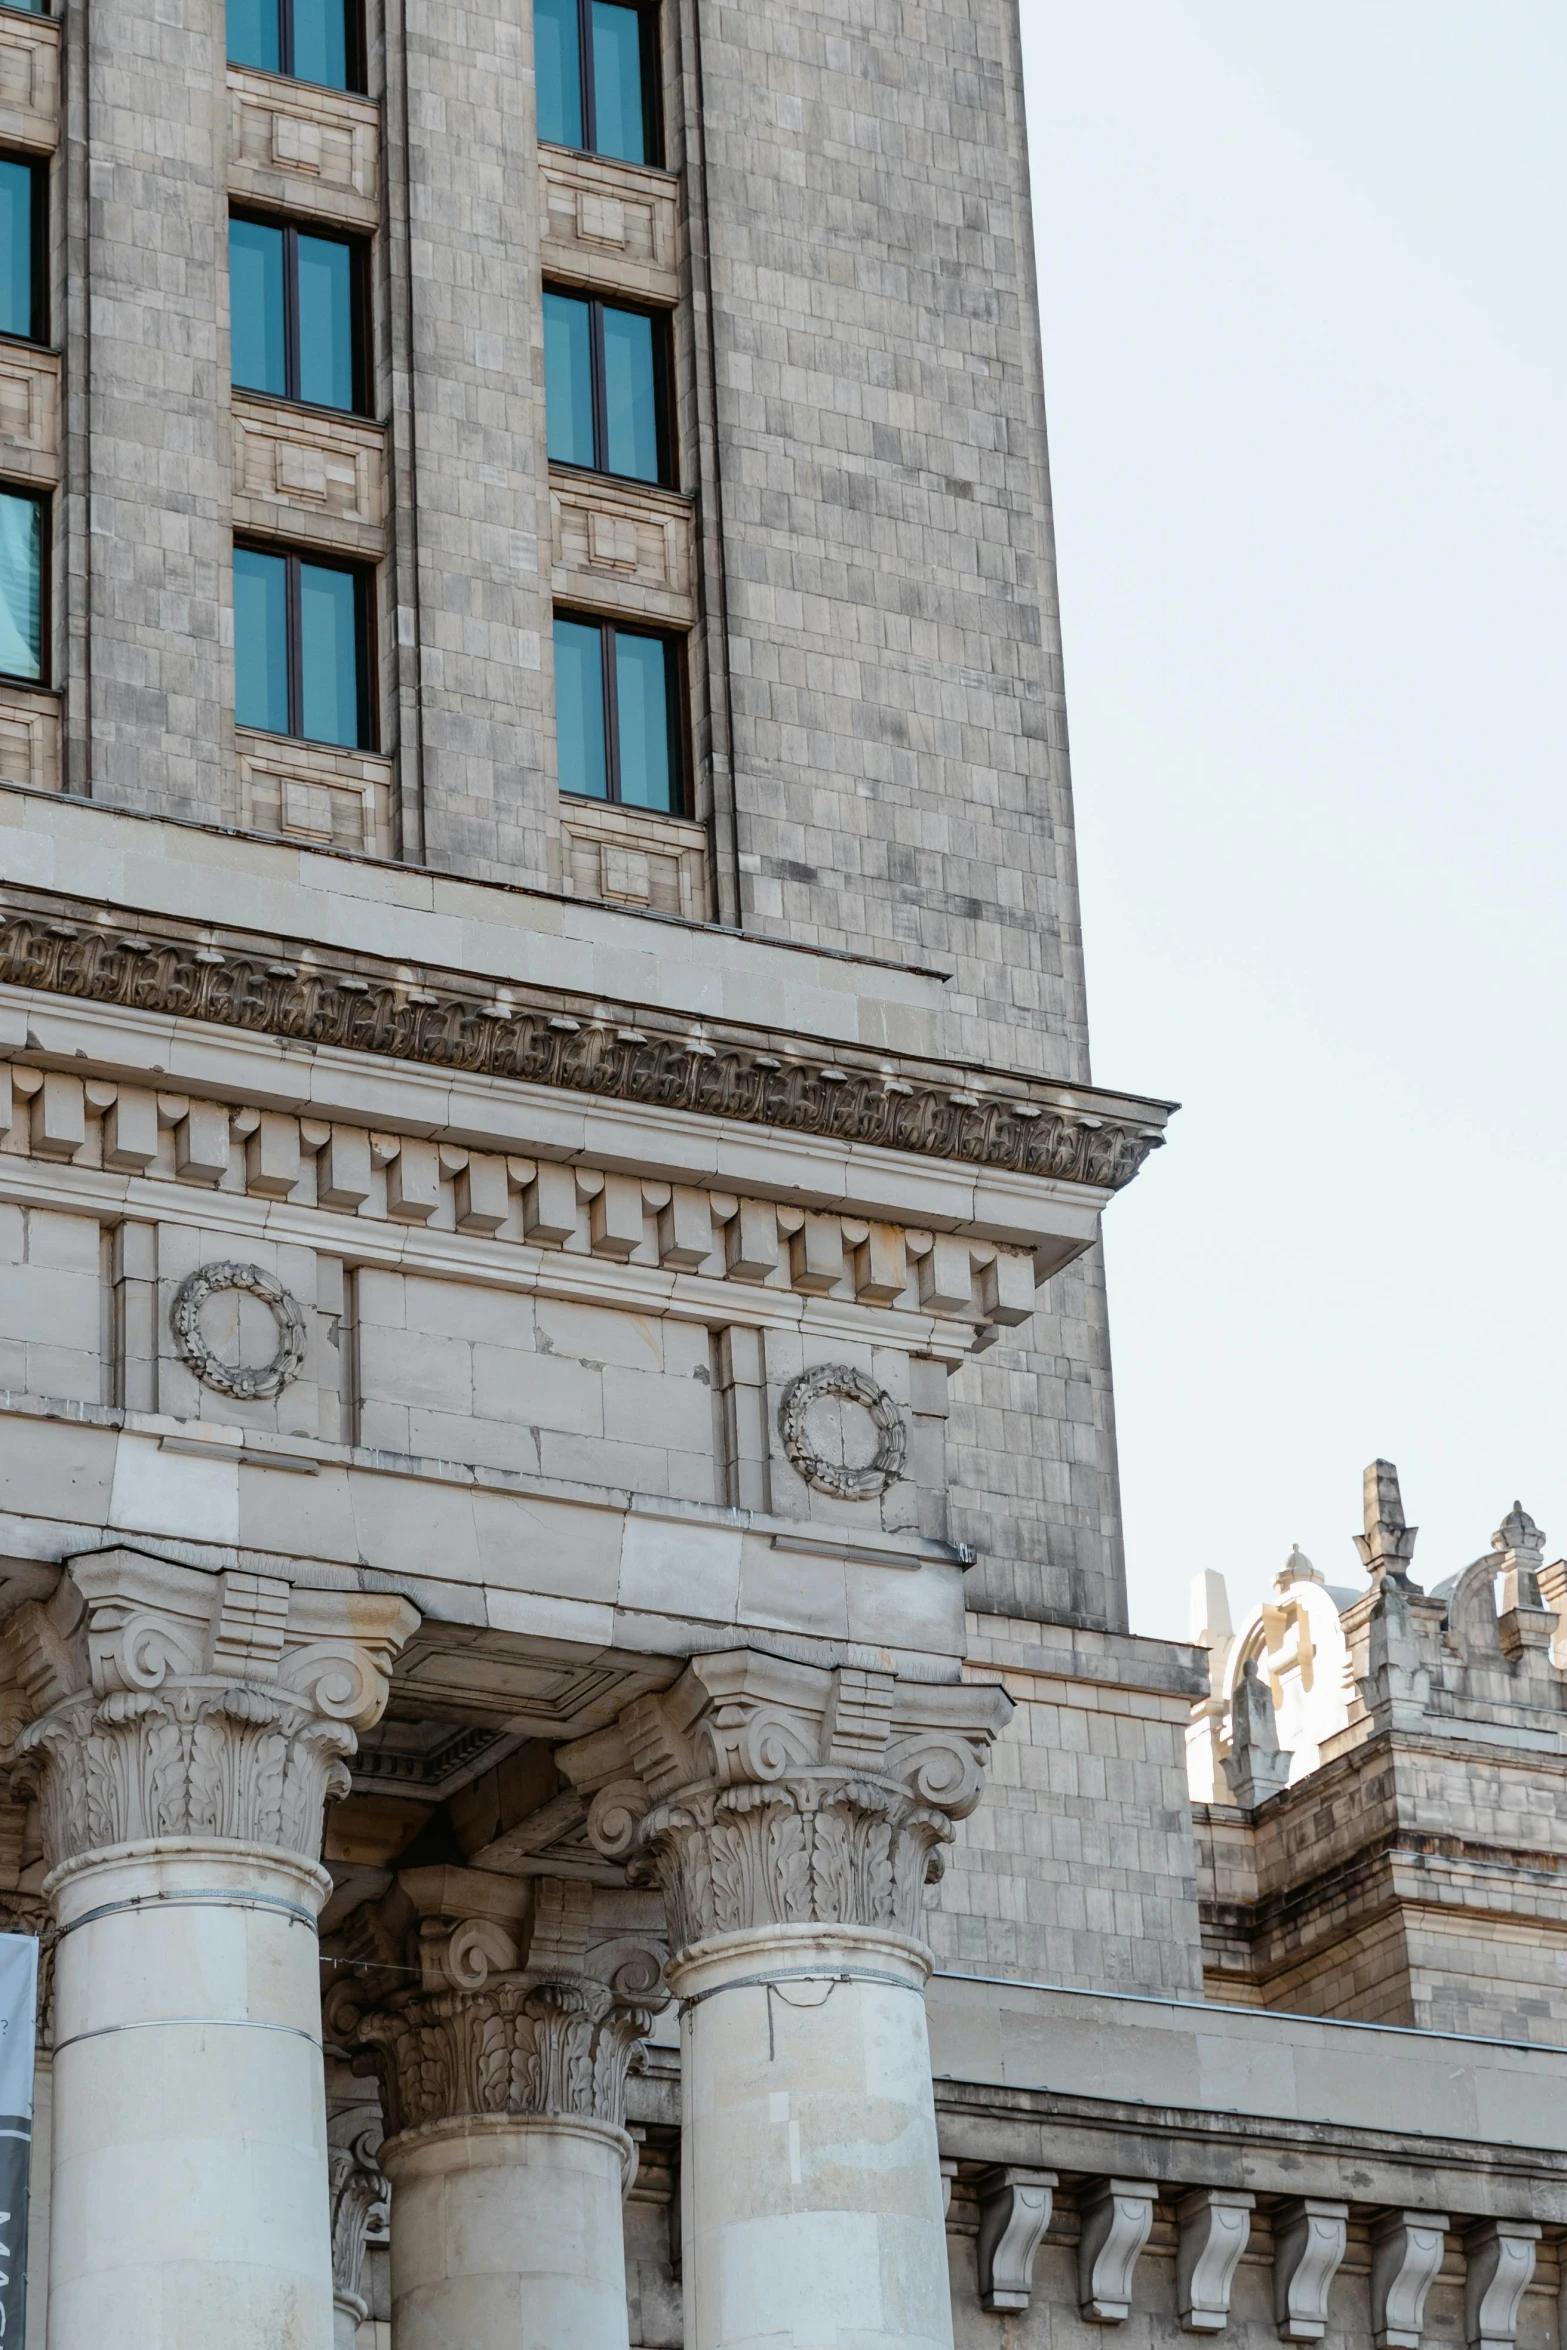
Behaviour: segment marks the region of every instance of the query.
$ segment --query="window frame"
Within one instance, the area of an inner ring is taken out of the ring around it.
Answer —
[[[688,676],[688,641],[685,633],[620,620],[611,614],[555,605],[551,622],[562,620],[597,629],[601,643],[601,689],[603,694],[606,790],[605,797],[575,792],[560,782],[557,715],[557,788],[560,796],[585,805],[618,807],[638,816],[688,821],[691,798],[691,743]],[[675,784],[674,805],[665,810],[625,801],[620,796],[620,739],[617,666],[614,657],[614,640],[621,633],[658,642],[673,652],[673,707],[669,716],[669,748]]]
[[[371,309],[371,256],[368,238],[311,220],[300,221],[240,202],[229,206],[229,223],[239,222],[281,232],[283,239],[284,372],[287,388],[281,395],[233,380],[231,332],[230,388],[246,397],[281,400],[323,416],[350,416],[374,422],[371,377],[372,326]],[[300,235],[347,247],[350,254],[351,288],[350,318],[353,404],[345,409],[303,399],[299,393],[300,369],[299,298],[297,246]]]
[[[27,152],[0,147],[0,161],[27,169],[33,186],[30,228],[31,320],[30,332],[14,334],[0,330],[0,343],[32,348],[49,348],[50,305],[49,300],[50,223],[49,216],[51,171],[50,160]]]
[[[306,742],[328,752],[338,750],[358,755],[380,753],[379,698],[376,681],[375,567],[311,547],[284,545],[246,534],[235,536],[232,551],[252,553],[285,562],[286,677],[289,724],[287,734],[277,734],[239,718],[236,689],[235,725],[273,740]],[[303,640],[300,571],[304,564],[347,574],[354,581],[359,743],[350,746],[303,733]]]
[[[367,97],[367,47],[363,0],[345,0],[345,84],[341,86],[344,94]],[[280,65],[274,78],[301,81],[306,88],[337,90],[339,85],[309,80],[294,70],[294,0],[275,0],[278,16]],[[225,40],[225,61],[242,71],[268,73],[271,69],[248,64],[228,56]]]
[[[583,146],[563,150],[593,157],[614,164],[624,162],[628,169],[666,170],[665,157],[662,56],[662,14],[660,0],[619,0],[619,4],[632,7],[645,25],[651,20],[651,39],[645,42],[642,55],[644,126],[650,156],[641,164],[602,154],[596,143],[597,101],[592,38],[592,0],[575,0],[578,32],[579,79],[582,95]]]
[[[50,492],[16,480],[0,478],[0,495],[28,500],[39,510],[39,674],[35,678],[0,668],[0,684],[35,691],[53,692],[52,677],[52,500]]]
[[[594,462],[590,467],[550,456],[547,463],[576,474],[678,492],[675,401],[673,313],[656,305],[605,295],[597,289],[545,280],[542,293],[582,303],[588,308]],[[613,472],[607,462],[608,406],[602,313],[607,309],[651,320],[654,330],[654,388],[657,473],[651,482],[642,476]],[[548,418],[546,401],[546,448],[548,439]]]

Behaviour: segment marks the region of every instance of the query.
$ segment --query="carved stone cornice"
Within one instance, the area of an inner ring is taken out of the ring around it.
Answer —
[[[519,983],[487,986],[461,974],[332,953],[294,941],[136,916],[61,895],[7,888],[0,896],[0,983],[158,1014],[654,1107],[694,1113],[1117,1191],[1160,1143],[1170,1105],[1071,1085],[714,1022],[693,1025],[644,1005],[584,999]]]
[[[385,1706],[392,1657],[419,1620],[410,1602],[393,1596],[298,1591],[280,1579],[240,1572],[208,1573],[126,1548],[79,1556],[47,1602],[30,1601],[7,1622],[4,1645],[27,1724],[15,1741],[19,1770],[40,1787],[45,1855],[51,1866],[107,1846],[150,1839],[213,1838],[276,1847],[312,1860],[319,1855],[324,1803],[348,1790],[346,1759]]]
[[[940,1872],[943,1847],[979,1799],[987,1749],[1012,1710],[999,1687],[911,1684],[886,1673],[846,1667],[828,1671],[739,1651],[694,1660],[672,1692],[637,1700],[615,1728],[560,1750],[556,1760],[591,1801],[588,1833],[601,1855],[626,1864],[630,1882],[656,1883],[664,1896],[672,1948],[680,1954],[711,1935],[782,1925],[838,1925],[888,1930],[918,1939],[925,1888]]]

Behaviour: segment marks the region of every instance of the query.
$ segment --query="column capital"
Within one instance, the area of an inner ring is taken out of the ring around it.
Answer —
[[[211,1572],[122,1547],[73,1558],[49,1600],[27,1602],[6,1624],[3,1644],[24,1726],[15,1742],[19,1763],[41,1788],[46,1857],[52,1867],[102,1848],[146,1840],[213,1839],[275,1847],[314,1861],[319,1851],[324,1803],[347,1788],[345,1760],[385,1707],[393,1658],[420,1618],[410,1602],[392,1595],[298,1589],[284,1580],[236,1569]]]
[[[669,1996],[662,1980],[662,1946],[633,1922],[605,1915],[606,1896],[585,1881],[509,1878],[452,1866],[404,1871],[397,1888],[417,1922],[401,1943],[419,1972],[419,1983],[368,2006],[365,1989],[350,1977],[332,1988],[325,2008],[328,2033],[377,2070],[390,2138],[445,2121],[481,2118],[586,2123],[624,2135],[624,2087],[632,2054]]]
[[[918,1940],[925,1885],[939,1877],[943,1846],[979,1801],[989,1747],[1011,1713],[1011,1699],[997,1686],[914,1682],[872,1667],[821,1668],[741,1650],[694,1659],[671,1691],[637,1700],[612,1728],[559,1750],[556,1761],[590,1801],[588,1835],[603,1857],[626,1863],[631,1881],[659,1885],[677,1955],[710,1936],[777,1925],[839,1925],[887,1930]]]

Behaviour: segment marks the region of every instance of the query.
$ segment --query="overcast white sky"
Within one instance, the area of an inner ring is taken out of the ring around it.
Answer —
[[[1482,1551],[1515,1493],[1567,1551],[1563,1004],[1567,999],[1567,827],[1562,712],[1567,630],[1567,12],[1558,0],[1316,0],[1308,10],[1237,0],[1023,0],[1034,191],[1096,1077],[1184,1102],[1169,1142],[1108,1217],[1111,1309],[1134,1628],[1182,1634],[1190,1575],[1222,1567],[1240,1620],[1297,1539],[1334,1582],[1356,1582],[1361,1467],[1378,1452],[1398,1462],[1427,1587]]]

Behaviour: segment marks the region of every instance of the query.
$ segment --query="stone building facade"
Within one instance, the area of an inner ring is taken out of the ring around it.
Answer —
[[[1567,2208],[1555,1817],[1566,1587],[1521,1512],[1449,1593],[1416,1589],[1395,1482],[1371,1478],[1363,1592],[1340,1607],[1303,1561],[1237,1641],[1212,1600],[1190,1645],[1127,1627],[1099,1219],[1163,1139],[1169,1105],[1095,1082],[1088,1061],[1016,27],[1008,0],[819,15],[801,0],[483,0],[437,13],[421,0],[75,0],[0,19],[0,1481],[0,1921],[43,1945],[27,2342],[38,2350],[686,2350],[1141,2342],[1179,2330],[1391,2350],[1552,2347]]]

